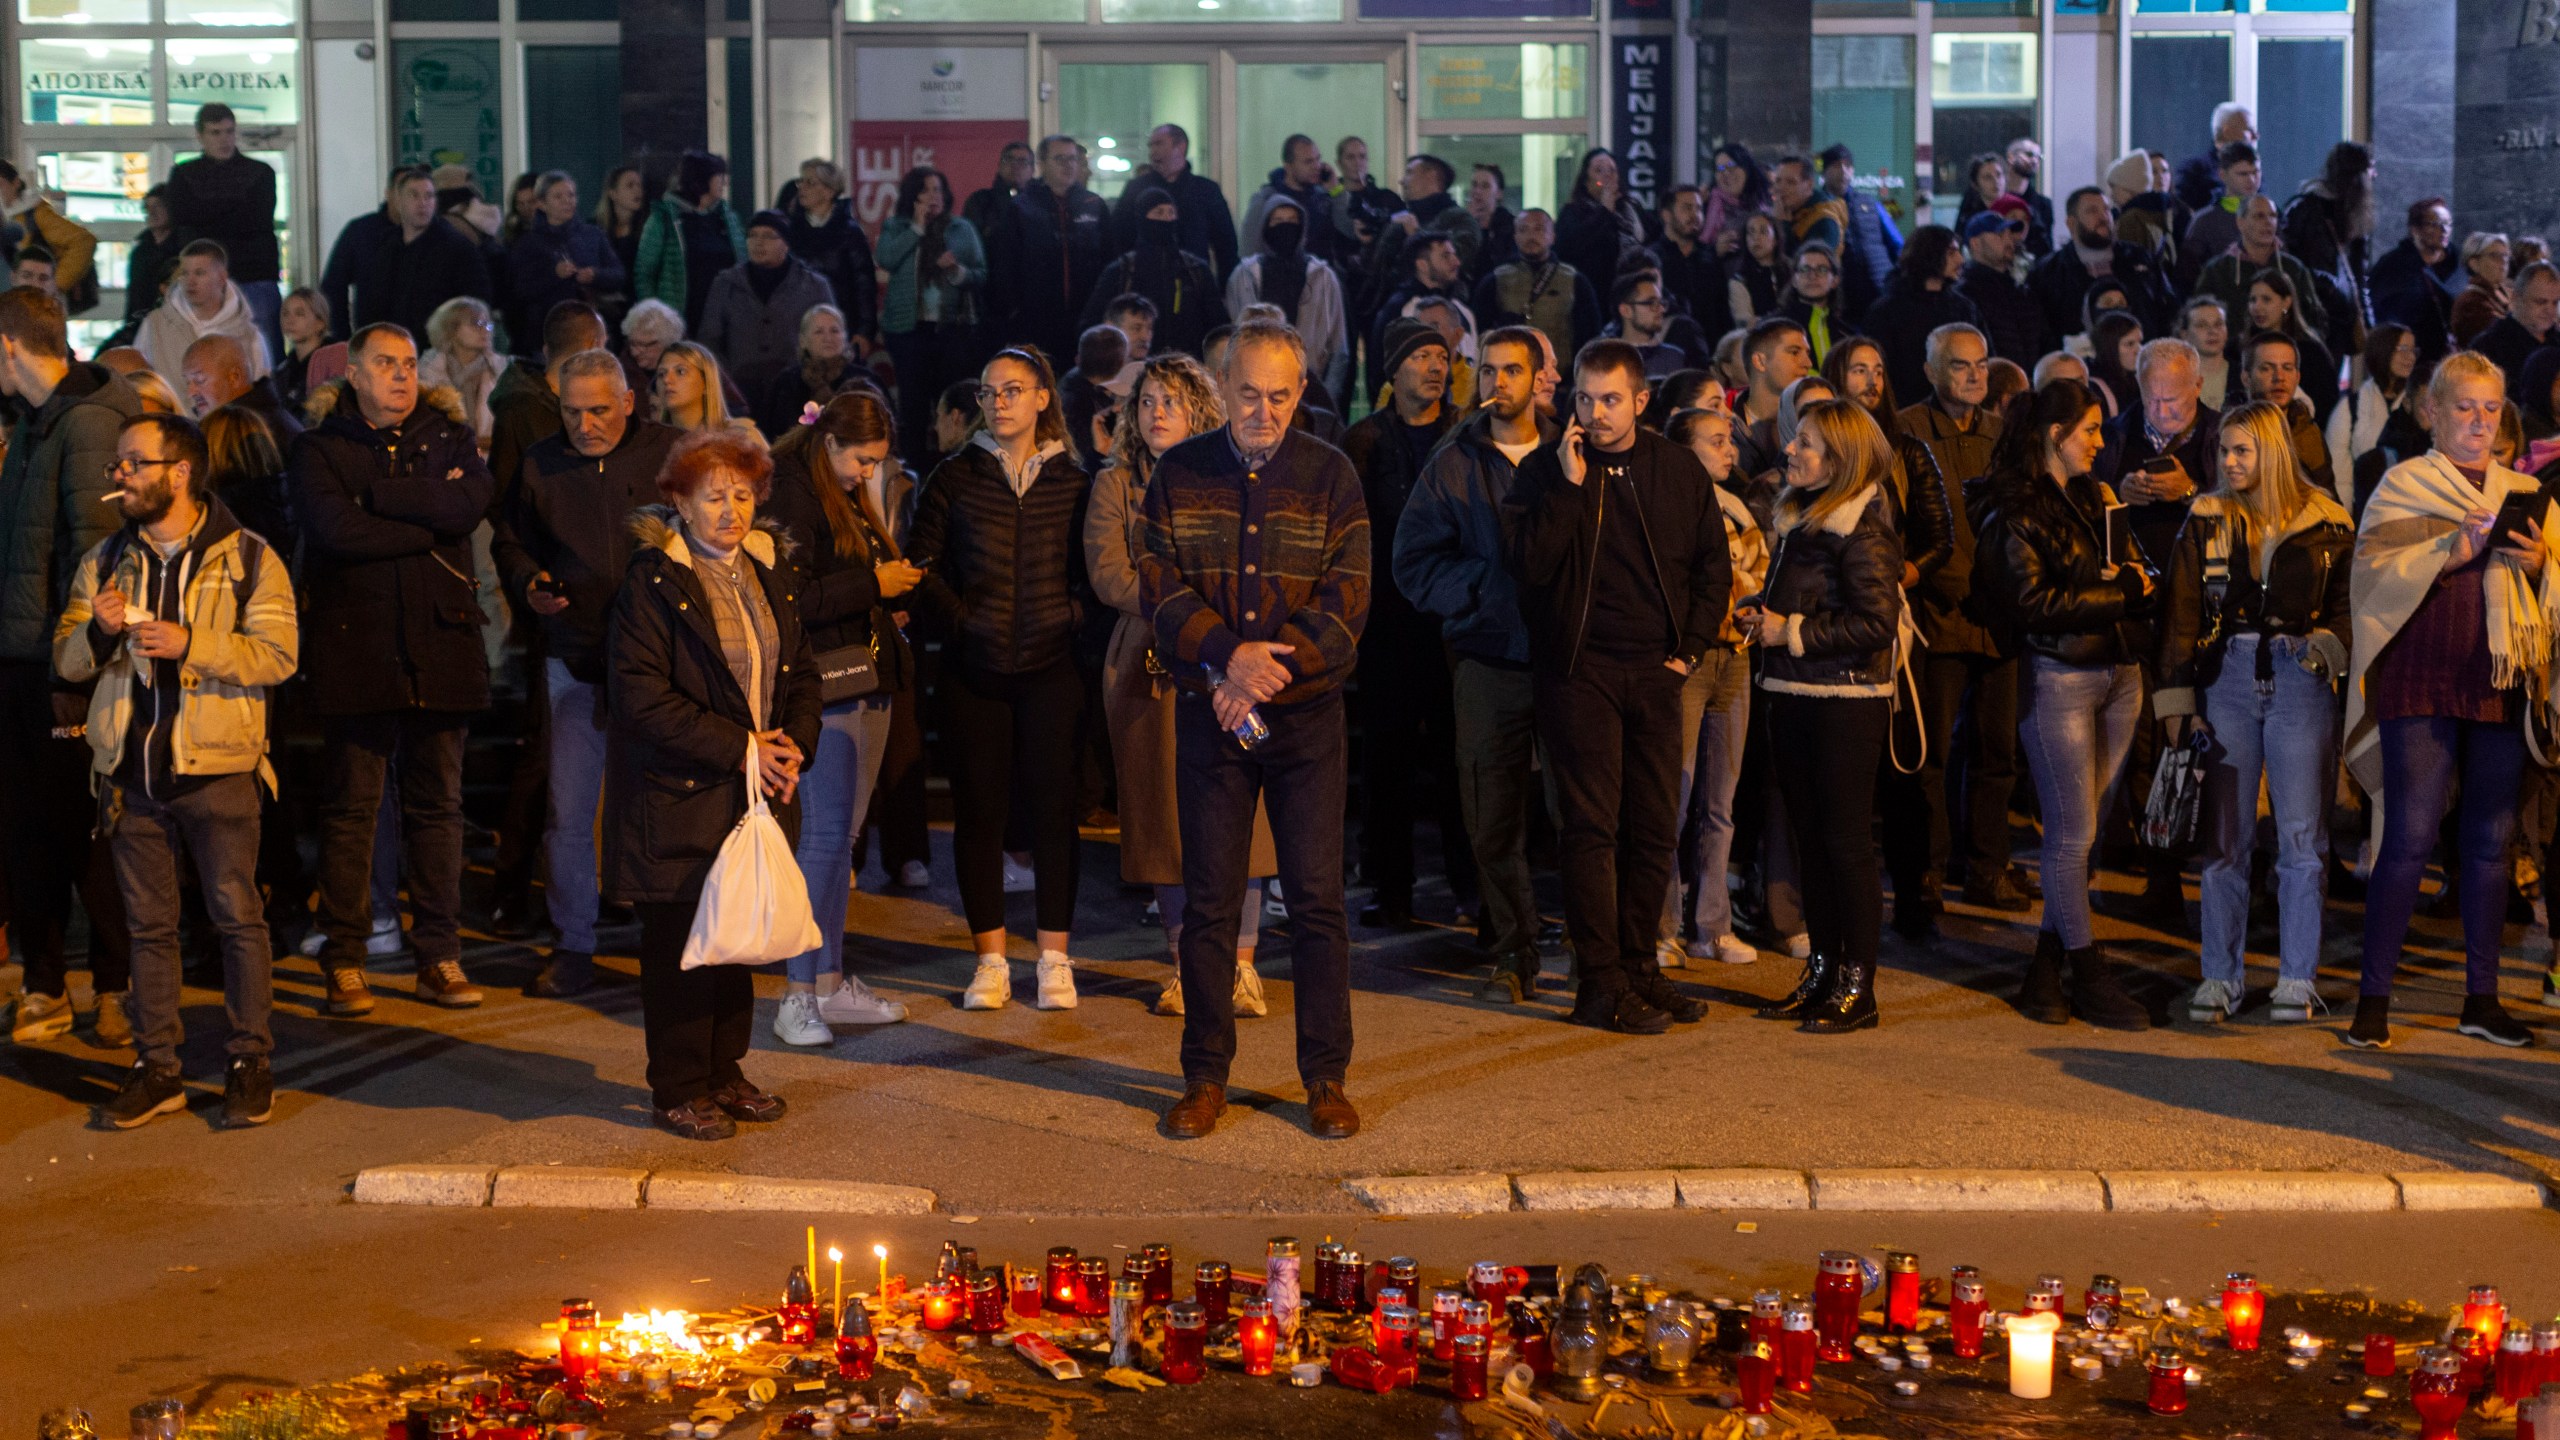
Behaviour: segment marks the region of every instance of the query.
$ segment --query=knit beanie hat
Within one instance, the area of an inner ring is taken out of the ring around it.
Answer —
[[[2105,179],[2110,188],[2121,187],[2133,194],[2147,193],[2151,188],[2151,158],[2147,149],[2137,148],[2130,151],[2113,163],[2106,172]]]
[[[762,228],[771,230],[777,237],[787,237],[790,229],[790,223],[787,217],[779,211],[771,209],[762,209],[755,212],[743,228],[749,231]]]
[[[1448,351],[1448,341],[1436,327],[1416,319],[1407,318],[1393,321],[1385,333],[1385,354],[1382,374],[1393,376],[1407,359],[1422,349],[1436,347]]]

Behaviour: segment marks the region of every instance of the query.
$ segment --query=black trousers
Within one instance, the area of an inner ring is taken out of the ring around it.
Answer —
[[[1186,1082],[1226,1083],[1235,1050],[1233,995],[1236,953],[1257,799],[1268,813],[1290,913],[1297,1064],[1303,1083],[1344,1081],[1352,1050],[1348,931],[1343,882],[1343,818],[1348,780],[1346,721],[1340,690],[1298,705],[1261,707],[1272,735],[1246,752],[1219,726],[1208,697],[1185,692],[1176,704],[1176,756],[1185,902],[1178,959],[1186,1005],[1180,1056]]]
[[[876,835],[883,872],[893,878],[906,862],[930,862],[928,819],[928,766],[921,709],[922,692],[911,673],[908,685],[895,693],[891,708],[891,726],[880,773],[876,782],[864,830],[855,838],[854,861],[857,875],[870,842]],[[924,652],[919,646],[911,651],[920,665]]]
[[[548,695],[548,664],[538,638],[523,652],[526,677],[525,724],[510,764],[507,793],[498,824],[490,899],[491,909],[529,914],[533,884],[544,873],[548,834],[551,705]],[[524,626],[524,635],[537,635],[531,626]]]
[[[9,875],[11,947],[23,964],[24,991],[56,998],[66,993],[66,945],[74,890],[89,918],[91,983],[96,994],[125,992],[130,981],[130,942],[108,842],[94,838],[98,810],[88,784],[93,756],[85,738],[53,736],[57,723],[51,667],[47,662],[0,662],[0,773],[9,777],[6,802],[0,802],[0,843]]]
[[[379,812],[387,783],[395,783],[413,925],[409,935],[421,968],[460,957],[459,914],[463,861],[462,764],[469,717],[456,713],[413,710],[328,718],[325,723],[318,918],[327,940],[322,956],[331,963],[361,965],[373,921],[372,883]]]
[[[1654,967],[1657,933],[1674,864],[1680,819],[1677,809],[1684,676],[1660,663],[1619,664],[1585,654],[1570,675],[1538,674],[1536,709],[1562,815],[1561,851],[1567,931],[1578,960],[1578,986],[1584,995],[1615,991],[1631,976]]]
[[[647,1059],[646,1076],[656,1108],[665,1109],[687,1104],[744,1077],[738,1064],[749,1049],[754,1017],[753,971],[749,966],[718,965],[687,971],[680,966],[698,902],[642,902],[634,907],[640,922],[639,963]]]
[[[1926,654],[1917,670],[1928,754],[1918,776],[1883,772],[1881,795],[1885,860],[1894,881],[1898,904],[1929,876],[1947,876],[1954,858],[1964,860],[1969,878],[1985,883],[2001,874],[2010,857],[2007,815],[2018,772],[2018,690],[2016,662],[1984,654]]]
[[[1359,706],[1363,753],[1362,873],[1380,903],[1409,906],[1416,881],[1414,833],[1425,788],[1440,837],[1444,868],[1454,894],[1463,902],[1476,897],[1478,879],[1455,773],[1456,729],[1452,683],[1446,651],[1437,635],[1380,636],[1374,629],[1363,645],[1354,698]]]
[[[1883,756],[1891,703],[1884,697],[1825,697],[1775,693],[1769,695],[1773,763],[1797,848],[1807,932],[1815,952],[1871,969],[1878,955],[1882,914],[1882,894],[1874,838],[1876,775]]]
[[[1002,857],[1009,815],[1025,818],[1036,870],[1036,924],[1039,929],[1064,932],[1073,926],[1080,848],[1074,811],[1078,725],[1085,689],[1073,660],[1063,659],[1042,670],[1009,675],[975,674],[956,664],[945,673],[952,733],[950,749],[955,807],[954,854],[967,925],[973,934],[1005,927]]]

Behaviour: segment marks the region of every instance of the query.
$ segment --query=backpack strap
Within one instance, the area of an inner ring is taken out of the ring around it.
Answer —
[[[100,545],[96,562],[97,569],[92,591],[107,587],[132,541],[133,533],[129,526],[120,526]]]
[[[268,546],[261,537],[245,529],[237,531],[241,550],[239,573],[234,579],[235,633],[245,633],[246,613],[254,594]]]

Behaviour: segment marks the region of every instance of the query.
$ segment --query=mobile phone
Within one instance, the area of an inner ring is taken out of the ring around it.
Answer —
[[[2144,473],[2159,475],[2167,474],[2180,468],[2180,463],[2174,455],[2162,455],[2143,462],[2141,468]]]
[[[2539,488],[2508,494],[2501,503],[2483,544],[2483,550],[2493,550],[2520,536],[2527,527],[2536,523],[2545,515],[2549,499]]]

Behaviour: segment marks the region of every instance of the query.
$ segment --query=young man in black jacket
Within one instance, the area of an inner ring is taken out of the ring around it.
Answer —
[[[1032,344],[1054,363],[1072,355],[1078,324],[1105,263],[1109,217],[1104,202],[1082,184],[1082,148],[1072,136],[1052,135],[1040,142],[1038,177],[1018,192],[986,239],[989,257],[989,302],[994,337],[1006,344]]]
[[[427,169],[407,166],[393,177],[390,226],[358,235],[351,225],[340,245],[362,245],[362,252],[346,257],[344,284],[352,289],[351,306],[333,309],[352,331],[382,322],[396,325],[414,335],[424,334],[427,320],[443,302],[465,295],[489,302],[495,295],[491,274],[480,249],[454,227],[437,217],[435,186]],[[340,255],[333,253],[324,286],[341,273]]]
[[[1704,1015],[1705,1005],[1681,995],[1659,969],[1655,946],[1680,826],[1672,799],[1678,783],[1683,682],[1724,623],[1732,582],[1724,526],[1712,483],[1689,451],[1638,425],[1650,395],[1639,356],[1622,341],[1597,341],[1583,349],[1575,364],[1574,415],[1555,446],[1529,455],[1504,507],[1512,561],[1528,623],[1538,716],[1562,809],[1567,928],[1580,966],[1574,1021],[1624,1033],[1652,1035]]]
[[[549,913],[559,939],[533,993],[560,997],[580,992],[593,984],[598,907],[594,829],[602,794],[606,744],[602,727],[606,621],[634,545],[628,524],[633,510],[657,502],[656,478],[680,432],[634,414],[635,399],[617,358],[599,347],[567,356],[554,365],[562,430],[528,449],[492,534],[492,554],[511,600],[536,616],[541,638],[547,729]]]
[[[309,619],[301,650],[309,700],[324,724],[320,910],[328,1008],[333,1015],[361,1015],[373,1008],[362,965],[372,924],[370,887],[378,812],[387,779],[396,775],[417,960],[417,998],[454,1009],[482,1001],[460,967],[459,910],[463,855],[462,762],[467,720],[489,704],[489,679],[470,543],[496,492],[470,426],[420,395],[415,341],[397,325],[361,327],[349,343],[349,375],[313,399],[321,420],[294,443],[289,463],[293,500],[304,522],[304,578]]]
[[[2124,292],[2130,309],[2149,336],[2164,334],[2171,328],[2175,298],[2154,254],[2116,239],[2113,210],[2104,192],[2085,186],[2069,195],[2064,213],[2071,240],[2038,263],[2026,283],[2043,309],[2049,342],[2084,330],[2083,302],[2093,282],[2102,276],[2113,280]]]

